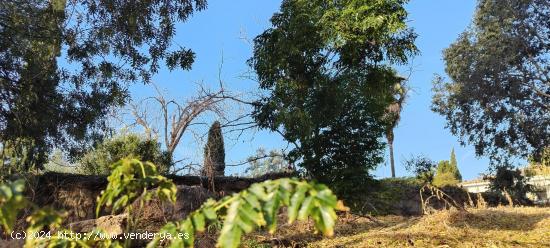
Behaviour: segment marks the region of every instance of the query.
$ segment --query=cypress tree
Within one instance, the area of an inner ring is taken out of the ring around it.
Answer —
[[[219,176],[223,176],[225,169],[225,154],[223,137],[220,123],[216,120],[212,125],[209,130],[207,143],[204,149],[204,167],[202,173],[208,176],[212,175]],[[211,172],[212,174],[208,173]]]
[[[455,178],[456,178],[460,181],[462,181],[462,177],[458,169],[457,162],[455,154],[455,152],[454,147],[451,152],[450,163],[450,168],[449,168],[451,173],[454,174]]]

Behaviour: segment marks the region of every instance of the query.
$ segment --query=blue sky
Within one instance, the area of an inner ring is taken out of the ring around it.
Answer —
[[[460,171],[465,179],[473,179],[486,170],[488,162],[485,158],[476,158],[472,146],[461,147],[457,137],[452,136],[445,126],[444,118],[430,111],[431,95],[431,81],[435,73],[443,74],[442,50],[455,40],[458,36],[470,23],[476,4],[474,0],[447,1],[435,0],[414,0],[406,6],[409,12],[409,25],[413,27],[419,36],[417,44],[421,54],[415,58],[412,65],[414,70],[409,82],[414,90],[410,96],[400,124],[395,133],[395,156],[398,176],[408,175],[401,162],[412,155],[424,154],[435,160],[449,159],[451,148],[455,148]],[[218,84],[218,70],[223,57],[222,78],[229,91],[245,93],[257,91],[257,85],[254,81],[242,79],[241,75],[248,71],[246,60],[251,56],[252,46],[245,38],[252,39],[270,25],[269,18],[279,9],[280,1],[235,0],[234,1],[210,0],[208,9],[191,17],[188,22],[178,25],[175,43],[192,49],[196,54],[196,60],[191,71],[171,71],[163,70],[153,78],[158,87],[162,89],[168,97],[182,101],[196,93],[196,81],[214,87]],[[243,160],[254,152],[260,146],[270,149],[281,149],[287,145],[278,135],[262,131],[246,133],[237,140],[226,139],[226,163],[235,163]],[[193,135],[186,134],[176,154],[177,158],[190,157],[197,161],[201,160],[202,152]],[[138,100],[155,94],[150,86],[136,85],[131,88],[132,98]],[[388,177],[390,173],[388,162],[379,166],[374,173],[376,177]],[[241,172],[244,168],[228,168],[228,174]],[[204,131],[203,127],[196,131]]]

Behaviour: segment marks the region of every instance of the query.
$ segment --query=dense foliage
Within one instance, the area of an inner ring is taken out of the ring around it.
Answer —
[[[462,181],[462,177],[460,172],[458,168],[455,153],[453,148],[451,155],[450,160],[446,160],[440,161],[437,167],[434,177],[433,184],[436,186],[441,187],[449,185],[456,185]]]
[[[79,169],[86,174],[97,174],[106,175],[110,174],[113,164],[122,159],[127,158],[134,158],[143,161],[148,161],[154,163],[161,174],[167,173],[172,163],[172,158],[167,152],[162,150],[160,143],[154,140],[150,140],[142,137],[140,135],[129,133],[124,133],[103,141],[94,148],[87,152],[79,161]]]
[[[152,75],[157,72],[163,59],[169,69],[181,68],[189,69],[195,56],[191,50],[184,48],[174,49],[171,42],[175,32],[175,22],[186,20],[194,11],[206,8],[206,0],[183,0],[175,1],[77,0],[73,1],[59,0],[46,1],[32,0],[2,0],[0,4],[0,143],[2,148],[8,148],[18,153],[24,170],[42,166],[47,158],[47,153],[54,145],[66,147],[71,155],[78,154],[87,142],[101,137],[105,116],[110,107],[122,105],[128,99],[127,86],[135,82],[149,82]],[[6,154],[2,152],[2,159],[6,158]]]
[[[280,132],[288,142],[295,144],[295,149],[289,152],[289,158],[300,163],[314,179],[330,185],[339,193],[353,195],[357,185],[364,183],[369,176],[368,170],[373,168],[382,161],[382,152],[384,145],[380,139],[384,133],[385,123],[382,119],[385,110],[393,98],[393,87],[400,79],[391,67],[392,63],[406,63],[409,57],[417,52],[414,42],[416,35],[406,26],[407,13],[403,6],[406,1],[378,1],[356,0],[335,1],[307,0],[284,0],[280,9],[271,19],[272,26],[254,39],[254,55],[248,62],[257,74],[260,86],[267,94],[257,102],[253,115],[260,127]]]
[[[523,175],[519,169],[514,169],[508,166],[501,166],[496,169],[496,172],[494,176],[487,178],[491,181],[490,187],[490,191],[501,194],[505,196],[509,196],[515,202],[523,205],[525,204],[529,204],[532,202],[527,197],[527,193],[533,191],[533,186],[528,184],[527,183],[527,178]]]
[[[509,0],[505,1],[479,0],[472,25],[444,52],[445,70],[451,81],[447,82],[440,77],[436,78],[434,87],[433,110],[445,117],[451,132],[461,138],[461,142],[475,145],[477,155],[488,155],[494,163],[511,156],[519,156],[526,158],[531,154],[538,162],[544,148],[550,146],[550,21],[550,6],[547,0]]]
[[[546,147],[543,151],[542,155],[539,162],[535,161],[534,159],[530,159],[528,167],[525,170],[525,174],[527,177],[532,176],[541,175],[546,176],[550,176],[550,147]]]
[[[457,170],[450,165],[449,161],[445,160],[441,160],[438,164],[435,175],[434,176],[433,185],[440,187],[451,185],[452,186],[456,185],[461,182],[460,181],[457,176],[457,174],[458,170]]]
[[[210,128],[208,134],[208,139],[206,144],[204,148],[204,155],[203,174],[211,176],[215,175],[218,176],[224,176],[225,172],[225,150],[223,136],[220,123],[217,121],[215,121]]]

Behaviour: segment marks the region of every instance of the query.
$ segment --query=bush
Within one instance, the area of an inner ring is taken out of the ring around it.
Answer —
[[[169,153],[165,151],[162,151],[160,143],[155,140],[146,139],[136,134],[130,134],[123,134],[104,141],[98,145],[92,150],[85,154],[80,161],[80,170],[86,174],[103,175],[108,175],[111,171],[111,165],[124,158],[134,158],[143,161],[148,161],[157,165],[158,171],[162,174],[167,174],[172,163],[172,159]]]

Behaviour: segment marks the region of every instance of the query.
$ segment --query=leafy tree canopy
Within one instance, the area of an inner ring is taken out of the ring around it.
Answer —
[[[488,155],[494,163],[510,156],[520,156],[526,158],[531,154],[536,160],[540,160],[543,149],[550,145],[550,24],[550,6],[546,0],[509,0],[505,1],[479,0],[473,23],[451,46],[444,51],[445,69],[451,81],[446,83],[440,76],[436,78],[434,87],[433,110],[445,117],[451,132],[461,138],[461,142],[475,145],[477,155]]]
[[[406,24],[407,13],[402,5],[407,1],[390,1],[346,0],[342,1],[300,0],[284,0],[279,11],[271,19],[272,26],[254,39],[254,55],[248,62],[257,74],[261,88],[267,92],[266,96],[257,102],[253,115],[260,127],[280,132],[286,140],[295,144],[296,148],[289,153],[289,159],[299,161],[312,177],[337,189],[352,189],[368,177],[368,170],[380,163],[383,146],[381,139],[385,124],[381,119],[386,107],[392,99],[392,88],[399,78],[391,67],[391,63],[406,63],[409,57],[417,52],[414,42],[416,35]]]
[[[109,107],[123,104],[128,97],[127,84],[139,81],[148,82],[164,60],[169,69],[189,69],[195,56],[191,50],[184,48],[174,49],[171,42],[175,31],[175,22],[186,20],[194,11],[206,8],[206,0],[150,1],[103,0],[54,0],[50,1],[30,0],[0,0],[0,142],[3,147],[24,147],[28,153],[24,164],[27,169],[33,165],[40,166],[45,162],[47,151],[55,144],[62,144],[70,149],[72,155],[79,153],[84,142],[101,136],[99,130],[105,126],[103,121]]]

